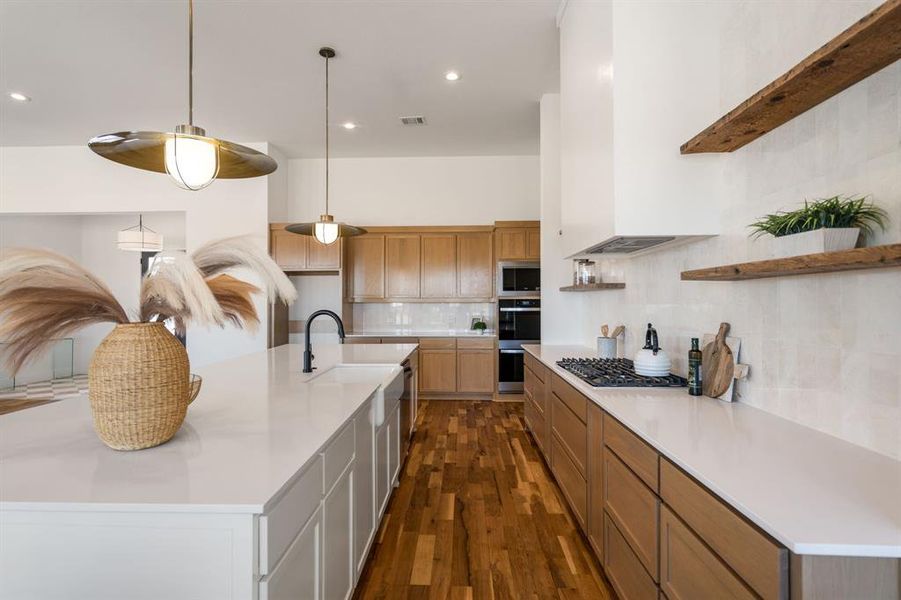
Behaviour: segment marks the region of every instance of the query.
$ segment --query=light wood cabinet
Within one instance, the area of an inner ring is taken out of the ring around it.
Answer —
[[[540,260],[540,226],[498,226],[495,232],[495,252],[497,261],[510,260]],[[509,224],[525,224],[529,222],[505,222]]]
[[[580,526],[584,530],[586,525],[587,495],[587,483],[582,475],[560,443],[559,437],[555,433],[550,434],[551,441],[551,463],[552,471]]]
[[[604,444],[615,452],[618,457],[656,493],[659,487],[659,478],[658,467],[659,457],[656,451],[649,445],[615,419],[605,413],[604,422]]]
[[[386,234],[385,239],[385,297],[403,299],[420,297],[420,281],[421,273],[420,250],[420,234]]]
[[[605,519],[604,529],[605,541],[604,569],[619,597],[628,600],[658,600],[658,589],[650,575],[646,572],[641,563],[621,533],[608,515]]]
[[[527,251],[528,237],[526,228],[498,228],[495,234],[497,260],[514,260],[527,258]]]
[[[661,516],[661,588],[668,598],[675,600],[686,600],[696,598],[725,598],[751,600],[758,597],[737,577],[720,560],[685,524],[664,506]]]
[[[385,235],[379,234],[363,234],[365,235],[348,238],[352,268],[352,276],[350,280],[350,295],[355,299],[385,299]]]
[[[565,450],[583,478],[587,477],[587,431],[586,424],[580,420],[556,394],[552,394],[550,399],[552,431],[559,438],[561,445]]]
[[[530,228],[527,232],[527,244],[526,255],[527,259],[536,260],[540,260],[541,254],[540,250],[541,248],[541,237],[539,228]]]
[[[652,578],[657,580],[658,566],[658,526],[660,501],[654,493],[621,461],[607,448],[604,452],[604,508]]]
[[[463,348],[457,350],[457,391],[461,392],[482,393],[493,393],[495,386],[495,361],[494,350],[488,349],[467,349]]]
[[[457,392],[457,352],[454,338],[444,339],[437,338],[433,340],[425,339],[420,340],[419,368],[420,392]]]
[[[489,298],[493,297],[494,282],[493,277],[494,270],[492,244],[492,238],[490,233],[475,232],[457,234],[457,263],[458,267],[457,288],[457,298]]]
[[[421,298],[452,298],[456,296],[457,274],[456,234],[422,234],[421,239]]]
[[[270,241],[270,251],[272,256],[275,261],[283,270],[288,271],[302,270],[306,269],[306,236],[296,235],[281,228],[271,230]]]
[[[270,253],[274,260],[286,272],[307,271],[332,271],[341,269],[342,240],[327,246],[322,244],[312,237],[290,233],[284,229],[285,224],[273,223],[270,227]]]
[[[604,471],[603,448],[603,412],[595,403],[590,403],[588,409],[588,498],[588,522],[587,533],[590,544],[602,563],[604,554],[603,532],[604,528],[604,500],[603,493]]]
[[[335,243],[328,245],[324,245],[314,238],[306,236],[297,236],[306,238],[306,245],[307,269],[314,270],[337,270],[341,268],[341,261],[343,241],[340,239]]]

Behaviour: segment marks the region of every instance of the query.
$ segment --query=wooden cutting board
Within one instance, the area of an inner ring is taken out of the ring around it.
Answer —
[[[719,330],[714,340],[706,345],[702,351],[702,388],[705,396],[717,398],[723,395],[731,386],[734,378],[734,368],[735,362],[732,351],[726,343],[726,338],[730,328],[729,322],[720,324]]]

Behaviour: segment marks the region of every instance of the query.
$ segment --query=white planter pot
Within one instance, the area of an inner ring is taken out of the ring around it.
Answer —
[[[776,258],[783,258],[851,249],[855,247],[860,233],[859,228],[823,228],[817,230],[784,236],[775,238],[775,252]]]

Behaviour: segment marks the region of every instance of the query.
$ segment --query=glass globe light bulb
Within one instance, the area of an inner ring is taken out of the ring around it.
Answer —
[[[219,168],[219,158],[218,145],[212,142],[189,135],[177,133],[168,137],[165,142],[165,165],[167,172],[176,184],[186,190],[197,191],[206,187],[216,178]]]
[[[321,221],[314,224],[314,236],[316,240],[325,245],[329,245],[337,241],[339,234],[339,224],[329,221]]]

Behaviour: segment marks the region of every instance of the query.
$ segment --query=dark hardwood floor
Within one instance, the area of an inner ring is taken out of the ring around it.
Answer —
[[[417,430],[399,488],[395,490],[354,598],[523,599],[527,598],[612,599],[616,596],[599,570],[562,497],[523,424],[521,404],[460,401],[423,401]]]

